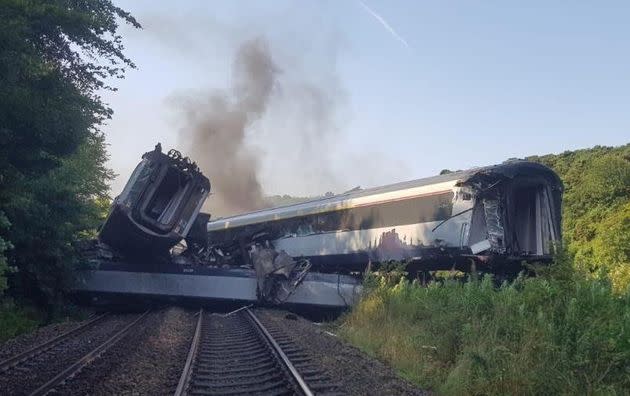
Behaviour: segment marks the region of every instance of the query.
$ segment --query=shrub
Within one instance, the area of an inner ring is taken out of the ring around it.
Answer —
[[[34,330],[41,322],[41,318],[39,318],[39,314],[35,309],[23,307],[17,305],[9,299],[5,299],[0,304],[0,342],[3,342],[20,334]]]

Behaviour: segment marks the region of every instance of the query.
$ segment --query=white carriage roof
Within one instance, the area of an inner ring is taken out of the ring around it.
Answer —
[[[299,203],[287,205],[211,220],[208,224],[208,231],[210,231],[275,220],[279,220],[293,217],[325,212],[351,206],[347,205],[357,200],[364,201],[362,198],[374,196],[375,198],[379,196],[400,191],[402,196],[408,190],[451,182],[443,187],[453,186],[459,182],[464,182],[475,175],[483,173],[494,173],[509,177],[522,173],[540,173],[551,174],[560,183],[555,173],[545,166],[535,163],[520,160],[506,162],[502,164],[476,168],[439,175],[377,187],[359,190],[354,190],[328,197],[323,197]]]

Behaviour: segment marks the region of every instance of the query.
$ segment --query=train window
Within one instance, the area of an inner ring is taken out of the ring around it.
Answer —
[[[448,192],[393,201],[323,213],[305,217],[311,220],[314,228],[320,232],[327,232],[341,230],[358,230],[437,221],[446,220],[452,213],[452,206],[453,192]]]
[[[442,221],[448,219],[452,214],[454,192],[451,191],[434,194],[408,198],[369,205],[292,218],[272,223],[272,233],[278,237],[294,233],[303,234],[326,232],[358,230],[396,226],[428,222]],[[239,229],[233,229],[234,234],[238,234]]]
[[[186,184],[179,170],[171,167],[168,167],[165,175],[156,189],[149,204],[145,211],[147,216],[163,224],[169,224],[178,208],[186,188]]]
[[[149,183],[153,170],[148,160],[142,160],[134,170],[121,193],[117,198],[117,201],[122,205],[129,207],[134,206],[144,190],[147,184]]]

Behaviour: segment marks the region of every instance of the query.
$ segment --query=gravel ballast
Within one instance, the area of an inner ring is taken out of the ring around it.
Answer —
[[[59,343],[37,356],[4,372],[0,376],[0,394],[29,394],[43,384],[90,351],[97,345],[102,343],[129,323],[137,315],[131,314],[106,317],[96,325],[90,327],[82,332]]]
[[[20,335],[7,341],[0,346],[0,360],[3,360],[15,355],[21,353],[34,346],[42,344],[49,340],[54,338],[83,324],[86,321],[67,321],[60,323],[56,323],[41,327],[31,332]]]
[[[160,311],[153,312],[128,335],[82,371],[72,380],[57,389],[58,394],[79,394],[102,395],[122,394],[131,395],[172,395],[177,385],[189,348],[195,323],[194,312],[175,307],[171,307]]]
[[[341,385],[346,393],[352,395],[428,395],[429,393],[419,389],[397,375],[391,367],[369,356],[333,335],[328,334],[326,330],[305,319],[285,311],[267,310],[256,310],[257,315],[264,323],[271,322],[283,329],[289,337],[308,352],[311,357],[319,362],[320,367],[324,368],[332,379]]]
[[[188,352],[195,328],[197,310],[174,307],[154,310],[136,324],[126,336],[83,369],[73,378],[56,388],[54,394],[73,395],[172,395],[178,383]],[[286,311],[263,309],[256,309],[256,314],[263,323],[278,333],[278,338],[284,336],[298,348],[335,384],[341,393],[351,395],[425,395],[430,394],[417,388],[397,375],[392,368],[360,351],[327,331],[324,327]],[[129,322],[139,314],[111,314],[107,319],[81,336],[74,339],[56,352],[45,354],[26,370],[4,372],[0,376],[0,394],[26,394],[94,347]],[[3,345],[0,351],[0,356],[8,356],[43,342],[77,326],[78,322],[46,328]]]

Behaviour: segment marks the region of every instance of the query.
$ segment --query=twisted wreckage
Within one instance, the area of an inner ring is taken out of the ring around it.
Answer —
[[[542,165],[525,161],[514,161],[370,189],[352,191],[330,197],[213,220],[199,210],[210,191],[210,183],[194,163],[173,150],[164,155],[159,144],[154,151],[145,154],[122,192],[115,200],[99,236],[100,241],[89,255],[90,269],[84,272],[76,290],[94,296],[117,294],[162,296],[340,307],[352,304],[358,296],[362,274],[367,268],[394,260],[404,262],[411,276],[427,275],[436,270],[484,271],[502,275],[513,275],[520,271],[524,262],[550,260],[554,242],[560,240],[560,217],[562,183],[553,171]]]

